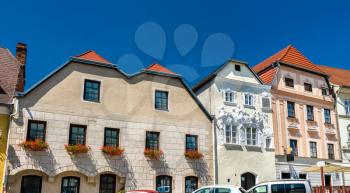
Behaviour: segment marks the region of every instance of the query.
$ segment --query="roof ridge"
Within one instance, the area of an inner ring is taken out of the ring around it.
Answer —
[[[279,60],[283,60],[283,58],[287,56],[288,52],[290,51],[293,46],[291,44],[289,45],[285,48],[286,50],[284,54],[283,53],[283,57],[282,55]],[[295,49],[296,49],[296,48],[295,47]]]
[[[95,51],[93,50],[89,50],[85,52],[76,56],[73,56],[73,58],[77,58],[79,59],[91,61],[103,63],[108,64],[112,64],[112,63],[103,57]]]

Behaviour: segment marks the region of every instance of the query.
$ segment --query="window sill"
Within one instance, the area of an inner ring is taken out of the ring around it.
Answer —
[[[92,103],[96,104],[100,104],[102,102],[100,101],[95,101],[83,99],[84,102]]]
[[[224,104],[228,106],[236,106],[238,105],[234,102],[232,102],[224,101]]]
[[[272,112],[272,108],[270,107],[262,107],[262,111],[265,112]]]
[[[251,105],[245,105],[247,104],[243,105],[245,108],[256,109],[256,107]]]
[[[227,151],[228,150],[236,150],[243,151],[243,148],[240,144],[226,143],[224,145]]]

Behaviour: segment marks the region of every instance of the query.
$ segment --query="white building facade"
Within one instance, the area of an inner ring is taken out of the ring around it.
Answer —
[[[219,184],[228,184],[241,186],[246,189],[250,188],[257,183],[263,181],[275,179],[275,159],[273,139],[272,117],[270,87],[262,84],[261,80],[257,76],[249,67],[246,63],[234,60],[230,60],[196,85],[193,90],[210,113],[215,116],[216,148],[216,161],[217,159],[216,170],[217,180]]]

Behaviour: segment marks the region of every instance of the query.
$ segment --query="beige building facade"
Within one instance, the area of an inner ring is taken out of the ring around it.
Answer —
[[[189,192],[200,186],[213,183],[213,166],[212,123],[209,115],[183,81],[180,76],[157,64],[152,65],[138,74],[131,76],[127,75],[94,52],[90,51],[76,57],[72,57],[68,62],[24,94],[18,97],[18,111],[10,125],[8,192],[18,193],[25,188],[40,188],[41,192],[59,193],[67,191],[76,193],[115,192],[125,189],[148,189],[166,193],[182,193]],[[45,151],[34,151],[26,149],[19,145],[24,141],[33,139],[33,136],[44,140],[49,145]],[[84,144],[88,149],[87,153],[77,153],[69,154],[64,145],[79,145]],[[123,154],[119,156],[112,156],[102,152],[100,148],[108,146],[123,148]],[[163,152],[159,159],[153,159],[145,156],[146,149],[156,153]],[[195,159],[187,158],[184,153],[191,149],[200,155]]]

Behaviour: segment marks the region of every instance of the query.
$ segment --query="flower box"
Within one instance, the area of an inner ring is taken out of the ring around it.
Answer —
[[[73,154],[86,153],[89,151],[90,147],[86,145],[82,144],[70,145],[67,145],[66,143],[65,148],[69,154]]]
[[[102,148],[101,146],[101,151],[106,154],[110,156],[121,156],[123,153],[124,151],[125,150],[119,147],[109,146],[103,146]]]
[[[147,149],[149,148],[145,149],[144,153],[145,157],[146,157],[152,160],[158,160],[163,156],[163,152],[162,150],[154,149]]]
[[[201,159],[203,156],[204,155],[197,150],[186,150],[184,154],[186,158],[190,159],[195,160]]]
[[[23,148],[27,150],[34,151],[45,151],[48,147],[48,143],[40,139],[38,139],[34,141],[24,141],[20,144],[19,145]]]

